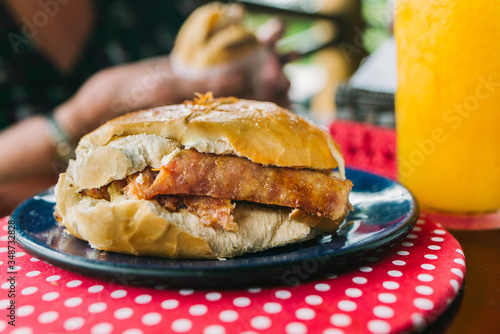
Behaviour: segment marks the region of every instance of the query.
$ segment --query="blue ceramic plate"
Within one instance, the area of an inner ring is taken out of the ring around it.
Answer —
[[[356,262],[378,254],[393,246],[410,231],[418,217],[418,208],[415,200],[409,191],[401,185],[389,179],[359,170],[347,169],[347,176],[354,184],[350,199],[355,209],[347,218],[336,233],[324,235],[303,243],[286,246],[225,260],[174,260],[126,255],[92,249],[88,244],[66,233],[53,217],[55,199],[52,189],[30,199],[17,208],[12,217],[15,221],[18,241],[25,250],[34,256],[65,269],[124,284],[159,284],[177,288],[233,288],[245,286],[276,285],[295,285],[323,274],[344,270]]]

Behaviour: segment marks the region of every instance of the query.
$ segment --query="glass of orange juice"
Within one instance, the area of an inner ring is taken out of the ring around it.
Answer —
[[[395,15],[395,34],[398,52],[398,88],[396,96],[396,118],[398,157],[398,169],[400,181],[414,193],[423,211],[448,227],[471,229],[500,227],[500,42],[500,1],[492,0],[396,0]]]

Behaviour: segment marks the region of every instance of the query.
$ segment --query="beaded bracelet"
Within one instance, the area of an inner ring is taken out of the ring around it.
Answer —
[[[45,117],[49,125],[50,131],[50,135],[55,147],[55,161],[67,167],[70,159],[75,159],[75,147],[66,131],[61,127],[52,114]]]

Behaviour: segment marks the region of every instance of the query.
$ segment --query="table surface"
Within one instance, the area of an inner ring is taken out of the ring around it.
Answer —
[[[496,230],[474,231],[449,231],[458,240],[464,251],[467,262],[467,271],[464,285],[461,292],[456,301],[435,323],[423,333],[442,333],[451,334],[474,333],[500,333],[500,233],[500,229]]]

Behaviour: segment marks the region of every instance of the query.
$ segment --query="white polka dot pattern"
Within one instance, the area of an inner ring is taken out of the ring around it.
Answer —
[[[327,272],[321,280],[304,283],[298,287],[284,285],[274,288],[253,287],[236,291],[196,291],[191,289],[169,290],[168,283],[153,288],[123,286],[116,283],[82,276],[65,271],[32,257],[17,247],[16,252],[17,288],[20,296],[17,306],[18,323],[23,324],[15,329],[20,333],[40,333],[44,332],[141,334],[165,330],[175,333],[225,334],[230,333],[270,333],[303,334],[310,333],[333,334],[357,333],[380,334],[403,330],[410,332],[425,326],[442,312],[460,289],[465,275],[465,258],[459,245],[451,235],[437,224],[420,218],[414,229],[384,256],[370,257],[349,272]],[[10,300],[0,297],[0,309],[7,309]],[[0,232],[0,250],[6,248],[7,240]],[[7,253],[0,253],[0,267],[5,267]],[[0,332],[9,326],[3,318],[0,322]],[[11,286],[3,282],[1,288],[5,291]],[[6,220],[0,220],[0,225],[6,226]]]
[[[281,312],[283,308],[281,304],[273,302],[270,302],[263,305],[263,309],[266,313],[271,314],[276,314]]]
[[[315,295],[309,295],[305,298],[305,302],[310,305],[317,306],[315,305],[319,305],[323,303],[323,299],[321,296]]]
[[[251,304],[251,300],[249,298],[245,297],[238,297],[233,300],[233,305],[239,307],[246,307],[250,305]]]
[[[74,318],[69,318],[63,322],[63,328],[67,331],[75,331],[81,328],[85,325],[85,319],[81,317],[72,317]]]
[[[219,313],[219,319],[224,322],[233,322],[239,319],[237,318],[239,317],[237,312],[233,310],[225,310]]]
[[[207,293],[206,296],[205,296],[208,301],[216,301],[220,299],[221,299],[222,296],[221,293],[215,292],[210,292],[212,293]]]
[[[361,290],[357,288],[349,288],[345,290],[345,294],[350,297],[354,298],[358,298],[362,296],[363,294],[362,290]]]
[[[258,316],[251,319],[250,323],[252,327],[259,330],[263,330],[268,328],[270,327],[272,323],[270,319],[266,316]]]
[[[300,309],[296,310],[295,315],[298,319],[303,320],[310,320],[315,318],[315,311],[309,308],[298,308]]]
[[[178,319],[173,321],[171,325],[171,328],[174,332],[181,333],[189,332],[191,330],[192,326],[192,322],[188,319],[182,318],[183,319]]]
[[[378,306],[377,306],[373,309],[373,313],[376,317],[381,318],[392,318],[394,315],[394,310],[388,306],[380,305]]]
[[[88,290],[89,293],[97,293],[101,292],[104,288],[102,285],[96,285],[89,287]]]
[[[330,317],[330,321],[332,325],[339,327],[348,327],[352,324],[352,320],[350,316],[340,313],[336,313]]]
[[[53,275],[46,278],[47,283],[48,282],[53,282],[58,281],[61,277],[58,275]]]
[[[26,305],[20,307],[16,310],[17,316],[21,317],[25,317],[33,313],[34,309],[34,306],[30,305]]]
[[[98,302],[90,305],[89,304],[88,311],[90,313],[99,313],[104,312],[107,308],[107,304],[102,302]]]
[[[164,301],[161,303],[161,308],[162,308],[166,310],[171,310],[176,308],[179,306],[179,302],[177,300],[173,299],[169,299]]]
[[[285,333],[288,334],[306,334],[307,332],[307,327],[305,324],[298,322],[294,322],[287,324],[285,328]]]
[[[202,316],[206,314],[208,310],[207,306],[206,306],[202,304],[197,304],[192,306],[191,306],[188,311],[190,315],[195,316]]]
[[[77,287],[81,285],[82,283],[82,281],[80,280],[73,280],[71,281],[66,284],[68,288],[69,287]]]
[[[144,325],[149,326],[153,326],[157,325],[161,322],[162,318],[162,316],[160,313],[154,312],[150,312],[152,313],[145,314],[141,319],[141,321]]]
[[[135,302],[138,304],[145,304],[149,303],[152,299],[152,296],[147,294],[143,294],[145,295],[140,295],[135,298]]]
[[[392,281],[384,281],[382,284],[385,289],[390,290],[395,290],[399,289],[400,285],[399,283]]]
[[[79,306],[83,302],[82,298],[78,297],[73,297],[64,301],[64,306],[66,306],[68,308],[73,308]]]
[[[373,320],[369,321],[367,326],[369,331],[372,333],[377,334],[387,334],[391,332],[391,327],[389,323],[385,321],[381,320]]]
[[[121,320],[130,318],[133,314],[134,312],[132,308],[126,307],[125,308],[121,308],[116,310],[114,313],[114,317],[117,319]]]
[[[365,284],[369,281],[364,277],[355,277],[351,280],[355,283],[360,285]]]

